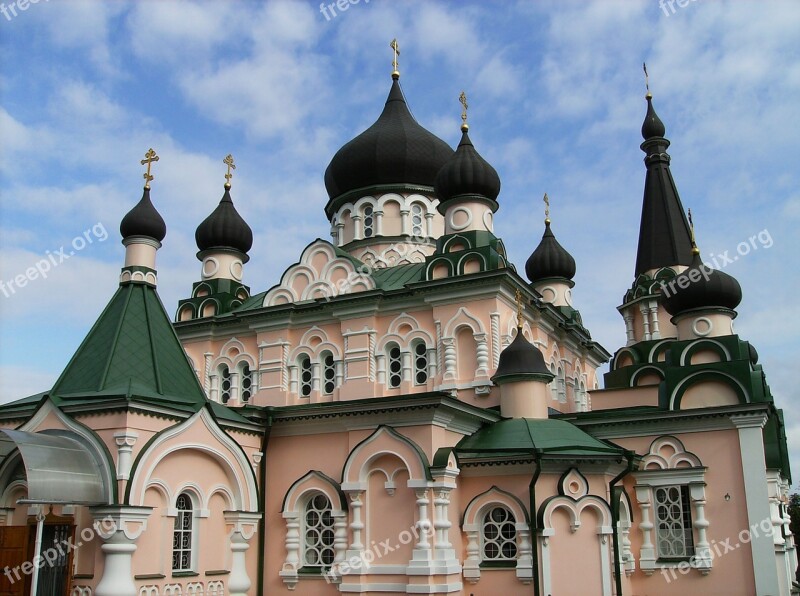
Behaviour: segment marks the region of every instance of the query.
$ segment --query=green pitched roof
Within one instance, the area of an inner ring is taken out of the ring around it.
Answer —
[[[168,316],[154,288],[145,284],[130,283],[121,285],[82,343],[49,394],[58,402],[97,400],[115,397],[139,398],[184,410],[196,411],[206,403],[206,398],[186,354],[175,333]]]
[[[490,424],[472,435],[464,438],[457,444],[456,451],[461,454],[494,455],[505,453],[513,453],[517,454],[537,452],[543,455],[574,457],[609,456],[625,454],[624,449],[611,443],[598,440],[572,424],[563,420],[545,419],[526,419],[520,418],[503,420]]]

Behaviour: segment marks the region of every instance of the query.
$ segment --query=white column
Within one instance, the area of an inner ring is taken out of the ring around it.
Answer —
[[[491,338],[492,368],[495,369],[499,366],[499,358],[501,350],[499,324],[500,316],[500,312],[491,312],[490,316]]]
[[[210,376],[210,389],[209,398],[211,401],[220,402],[219,391],[219,377],[216,373]]]
[[[640,568],[647,576],[652,575],[655,570],[656,564],[655,548],[652,539],[652,532],[654,528],[654,524],[651,520],[651,505],[652,492],[650,487],[645,485],[642,486],[638,485],[635,488],[636,497],[641,509],[641,521],[639,525],[642,533],[642,542],[640,550]]]
[[[484,333],[473,335],[477,345],[476,350],[477,369],[476,369],[475,374],[477,379],[488,377],[489,359],[489,350],[487,342],[487,335]]]
[[[289,392],[296,395],[299,394],[298,375],[299,374],[297,365],[288,365],[289,379]]]
[[[344,243],[344,227],[345,227],[343,222],[337,222],[336,226],[337,230],[336,238],[337,242],[337,246],[341,247]]]
[[[230,401],[232,405],[239,403],[240,399],[240,374],[237,369],[230,369],[230,381],[231,385],[230,392]]]
[[[387,383],[386,366],[386,358],[385,354],[376,354],[377,383],[385,385]]]
[[[430,503],[427,488],[415,488],[416,502],[418,511],[416,525],[418,535],[412,556],[413,562],[422,561],[430,561],[432,557],[431,546],[429,541],[430,523],[428,516],[428,507]]]
[[[211,386],[210,382],[211,370],[211,366],[213,355],[211,352],[205,352],[204,355],[204,369],[203,384],[206,395],[208,398],[210,396]]]
[[[246,552],[249,548],[249,543],[256,531],[262,514],[258,513],[239,511],[225,511],[224,516],[226,525],[230,527],[230,547],[232,554],[230,574],[228,581],[228,592],[230,596],[247,596],[252,583],[247,571],[246,558]]]
[[[530,584],[533,580],[533,564],[531,534],[528,524],[518,522],[516,525],[519,543],[519,553],[516,566],[516,577],[524,584]]]
[[[384,214],[382,210],[373,210],[374,222],[374,236],[383,235],[382,224],[383,216]]]
[[[438,372],[437,361],[437,355],[435,347],[430,347],[427,349],[428,369],[428,373],[429,379],[433,379],[437,376]]]
[[[409,219],[408,217],[409,213],[409,209],[401,209],[400,213],[401,215],[401,235],[410,235],[409,228]]]
[[[456,368],[457,358],[454,338],[443,338],[442,343],[444,347],[444,381],[447,382],[456,380]]]
[[[765,413],[733,416],[731,420],[738,430],[749,526],[756,527],[761,521],[770,519],[770,513],[762,429],[768,419]],[[776,568],[774,546],[772,536],[762,532],[752,532],[752,539],[750,543],[752,554],[756,594],[779,594],[780,590]]]
[[[643,340],[648,342],[651,338],[649,318],[649,309],[647,305],[643,302],[639,304],[640,312],[642,316],[644,335]]]
[[[625,309],[622,313],[624,320],[625,324],[627,341],[626,345],[630,346],[636,343],[635,334],[633,324],[633,315],[630,311],[630,309]]]
[[[463,578],[470,584],[476,584],[480,578],[481,573],[480,568],[480,556],[479,533],[478,528],[470,529],[465,529],[467,540],[467,546],[466,548],[467,556],[464,562],[463,571]]]
[[[352,520],[350,524],[351,536],[351,542],[349,550],[360,554],[364,547],[362,540],[362,532],[365,526],[361,518],[363,503],[362,499],[365,492],[358,490],[349,493],[349,497],[351,505],[352,515]],[[348,559],[351,557],[348,552]]]
[[[433,238],[434,234],[433,229],[433,223],[434,213],[425,213],[426,227],[426,234],[428,238]]]
[[[95,596],[136,596],[136,588],[133,577],[132,566],[132,557],[137,547],[135,543],[146,529],[147,520],[153,509],[148,507],[100,507],[90,509],[95,522],[93,527],[103,542],[101,549],[103,560],[103,574],[94,592]]]
[[[412,354],[408,351],[401,352],[402,372],[402,381],[405,383],[410,383],[412,379]]]
[[[301,566],[300,555],[301,536],[300,535],[300,521],[298,512],[293,511],[289,512],[284,512],[283,516],[286,520],[287,531],[285,538],[285,547],[287,552],[285,560],[279,575],[290,591],[294,590],[298,581],[298,570]]]
[[[654,300],[650,302],[650,306],[649,306],[651,318],[652,332],[652,339],[661,339],[658,316],[658,302]]]
[[[352,214],[351,218],[353,222],[354,230],[354,236],[353,240],[359,240],[363,238],[363,230],[361,222],[362,218],[360,214]]]
[[[689,483],[690,498],[693,506],[694,512],[693,526],[697,531],[698,540],[695,546],[695,555],[693,563],[693,567],[699,570],[703,575],[707,575],[711,569],[713,556],[710,549],[710,545],[707,538],[707,530],[709,523],[705,517],[705,483]]]
[[[312,372],[312,394],[317,395],[319,394],[320,390],[321,364],[318,362],[312,362],[311,366]]]
[[[114,437],[118,452],[117,463],[117,480],[128,480],[130,472],[132,460],[132,451],[139,435],[134,431],[130,431],[115,432]]]

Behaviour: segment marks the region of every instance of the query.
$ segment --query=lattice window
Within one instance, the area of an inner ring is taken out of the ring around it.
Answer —
[[[306,504],[305,517],[305,544],[303,561],[305,566],[320,568],[323,571],[327,571],[333,563],[335,558],[334,541],[334,521],[331,504],[328,498],[322,494],[317,494]]]
[[[514,515],[505,507],[499,506],[491,509],[484,516],[482,524],[482,558],[484,562],[511,561],[517,560],[517,546],[516,541],[517,535]]]
[[[689,559],[694,553],[689,486],[683,485],[681,486],[666,486],[656,488],[654,492],[656,523],[656,532],[658,556],[664,559]]]
[[[412,223],[412,235],[418,237],[423,236],[423,210],[421,205],[417,203],[413,204],[411,209]]]
[[[177,514],[174,522],[173,543],[172,566],[173,571],[186,571],[192,569],[193,522],[193,505],[190,495],[183,493],[178,496],[176,503]]]
[[[335,381],[336,375],[335,364],[333,356],[330,352],[325,352],[322,357],[323,379],[323,392],[326,394],[332,394],[335,388]]]
[[[374,234],[374,219],[373,208],[370,206],[365,206],[364,211],[363,222],[364,238],[371,238]]]
[[[221,365],[219,370],[220,386],[220,398],[222,403],[227,403],[231,397],[231,374],[228,365]]]
[[[300,397],[310,397],[312,386],[312,366],[310,357],[306,355],[301,355],[298,361],[300,380]]]
[[[414,344],[413,348],[414,368],[414,380],[416,385],[426,385],[428,378],[428,362],[427,347],[425,343],[420,341]]]
[[[240,368],[241,398],[241,402],[248,402],[252,396],[252,374],[249,366],[247,363],[243,363]]]
[[[390,344],[388,351],[389,373],[389,388],[395,388],[400,387],[402,376],[402,357],[400,349],[396,344]]]

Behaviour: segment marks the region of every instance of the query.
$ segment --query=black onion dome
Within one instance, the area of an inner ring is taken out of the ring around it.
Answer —
[[[355,189],[379,185],[396,184],[408,184],[432,187],[437,173],[454,152],[450,146],[417,123],[410,112],[398,81],[394,79],[382,114],[373,125],[339,149],[332,159],[325,172],[325,184],[330,200]]]
[[[540,350],[526,339],[520,329],[518,330],[516,337],[500,354],[498,367],[492,379],[494,383],[518,379],[535,378],[548,383],[554,377],[545,364],[544,358]]]
[[[757,351],[756,349],[752,344],[748,343],[748,349],[750,362],[754,365],[758,363],[759,356]]]
[[[141,200],[124,216],[120,224],[120,232],[123,238],[135,236],[142,236],[149,237],[161,242],[166,235],[166,225],[163,219],[153,205],[150,199],[150,189],[145,187]]]
[[[461,196],[479,196],[495,201],[500,191],[501,183],[496,170],[478,153],[471,141],[467,131],[463,129],[462,138],[455,152],[440,170],[436,176],[434,184],[435,191],[442,203]]]
[[[645,140],[652,138],[663,138],[666,132],[665,126],[656,113],[652,104],[652,97],[648,94],[646,98],[648,106],[644,122],[641,129],[642,135]]]
[[[670,315],[674,316],[693,309],[714,308],[721,308],[733,310],[738,306],[742,298],[742,291],[737,279],[721,271],[712,269],[703,264],[697,253],[693,259],[690,268],[684,271],[673,279],[662,286],[663,302],[665,308]]]
[[[528,259],[525,265],[526,275],[532,283],[549,278],[564,278],[571,281],[576,272],[576,264],[574,259],[567,250],[562,247],[552,232],[549,219],[545,223],[545,231],[541,241],[538,246]]]
[[[212,248],[231,248],[246,254],[252,246],[253,236],[251,228],[239,214],[233,204],[227,185],[224,194],[218,206],[198,227],[195,234],[197,246],[202,251]]]

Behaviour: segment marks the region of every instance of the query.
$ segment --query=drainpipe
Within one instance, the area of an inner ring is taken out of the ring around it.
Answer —
[[[262,442],[262,457],[259,466],[260,470],[259,489],[260,498],[263,504],[262,510],[263,514],[261,524],[259,524],[259,546],[257,571],[258,575],[258,583],[257,592],[258,596],[264,596],[264,570],[265,548],[267,515],[266,498],[266,472],[267,450],[268,439],[273,417],[268,416],[265,425],[265,433]]]
[[[533,584],[534,592],[534,596],[540,596],[540,589],[541,573],[539,567],[539,555],[538,551],[539,547],[538,534],[538,517],[536,509],[535,490],[535,486],[541,472],[541,450],[536,449],[532,452],[534,459],[535,470],[529,485],[529,505],[531,525],[531,537],[534,579]]]
[[[37,522],[35,540],[35,548],[33,560],[34,567],[31,585],[31,596],[37,596],[41,556],[43,527],[45,518],[46,517],[40,504],[36,518]]]
[[[619,537],[617,529],[619,522],[619,499],[615,493],[617,489],[616,485],[620,480],[633,471],[634,463],[634,452],[626,450],[625,455],[627,462],[626,468],[609,482],[609,486],[611,503],[612,529],[612,535],[613,555],[615,575],[615,584],[617,596],[622,596],[622,584],[621,575],[622,571],[620,563],[619,552],[620,547],[619,542]]]

